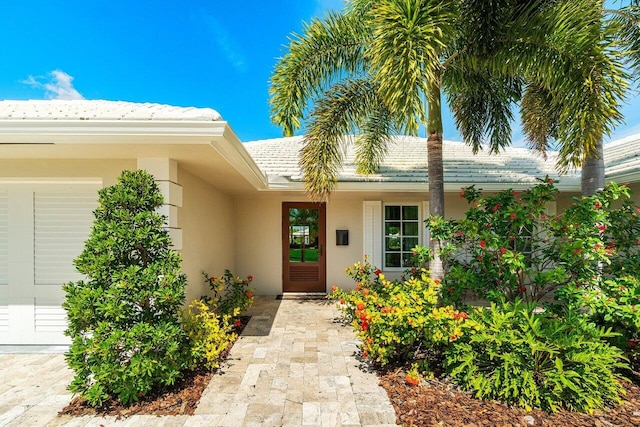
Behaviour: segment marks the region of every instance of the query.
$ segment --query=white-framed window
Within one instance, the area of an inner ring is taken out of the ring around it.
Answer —
[[[383,206],[383,267],[385,270],[402,269],[408,267],[412,253],[411,249],[420,244],[421,240],[422,218],[420,214],[420,208],[419,204],[394,204],[390,203]]]

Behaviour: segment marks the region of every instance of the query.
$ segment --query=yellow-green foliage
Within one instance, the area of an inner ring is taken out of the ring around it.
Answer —
[[[236,339],[236,334],[232,332],[233,328],[230,315],[219,315],[210,310],[209,306],[200,300],[194,300],[190,304],[187,310],[182,313],[182,324],[191,341],[192,347],[192,355],[195,364],[200,364],[210,369],[218,367],[220,354],[225,350],[228,345]]]
[[[389,281],[381,271],[372,266],[366,261],[348,268],[346,273],[357,281],[356,290],[346,291],[333,287],[333,293],[327,297],[340,301],[339,308],[343,311],[345,319],[352,324],[362,343],[361,348],[363,356],[383,365],[396,361],[407,362],[423,357],[425,351],[437,351],[476,329],[477,323],[469,319],[467,313],[448,306],[442,307],[438,306],[438,297],[440,289],[440,282],[429,277],[427,270],[414,268],[404,280]]]

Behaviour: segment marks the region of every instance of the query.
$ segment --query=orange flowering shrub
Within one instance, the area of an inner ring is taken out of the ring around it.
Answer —
[[[467,313],[459,311],[449,306],[439,308],[438,301],[440,282],[429,277],[428,271],[424,269],[408,271],[403,280],[389,281],[380,270],[375,268],[365,259],[364,263],[357,263],[347,269],[347,274],[356,281],[356,290],[346,291],[333,287],[329,298],[339,301],[338,305],[347,321],[352,324],[361,341],[362,356],[382,365],[398,361],[413,361],[427,357],[428,353],[439,352],[451,342],[455,341],[477,325],[469,319]]]

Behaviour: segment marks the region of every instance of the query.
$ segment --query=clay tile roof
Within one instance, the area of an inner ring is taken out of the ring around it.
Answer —
[[[5,100],[0,102],[0,120],[97,120],[184,121],[222,121],[221,116],[215,110],[208,108],[180,107],[151,103],[138,103],[118,101],[92,100]]]

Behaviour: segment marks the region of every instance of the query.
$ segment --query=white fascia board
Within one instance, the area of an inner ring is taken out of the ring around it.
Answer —
[[[611,182],[613,181],[620,184],[622,183],[629,182],[634,183],[640,181],[640,171],[636,169],[636,170],[617,172],[612,173],[605,178],[606,182]]]
[[[0,120],[0,144],[49,144],[62,145],[79,144],[86,145],[112,143],[117,144],[186,145],[202,144],[211,146],[222,156],[257,189],[267,188],[267,180],[226,121],[114,120]]]
[[[362,192],[410,192],[423,193],[428,192],[428,183],[424,182],[388,182],[365,181],[361,182],[339,182],[333,192],[349,192],[353,191]],[[445,183],[444,190],[448,193],[460,191],[461,187],[467,187],[473,185],[484,191],[500,191],[508,189],[521,190],[525,190],[533,187],[536,183],[520,183],[514,182],[494,183],[496,182],[488,183],[477,182],[467,183],[458,182],[454,183]],[[305,191],[304,183],[299,181],[285,182],[280,181],[276,182],[271,181],[268,186],[267,191]],[[570,192],[580,191],[580,184],[579,180],[572,179],[565,183],[561,182],[555,186],[561,191]]]
[[[0,184],[72,184],[83,184],[102,185],[103,183],[102,178],[90,177],[40,177],[36,178],[24,177],[0,177]]]
[[[212,141],[212,147],[223,157],[258,190],[265,190],[268,186],[268,181],[266,175],[261,171],[235,133],[229,126],[226,126],[222,138],[217,138]]]
[[[228,122],[218,121],[182,121],[150,120],[146,121],[134,120],[0,120],[0,138],[5,142],[10,142],[10,137],[18,137],[21,143],[42,143],[42,137],[50,137],[56,144],[70,143],[68,144],[78,143],[89,144],[103,141],[92,141],[90,137],[107,136],[115,138],[119,136],[127,137],[140,136],[183,137],[185,143],[192,143],[191,138],[207,138],[223,135]],[[79,140],[74,139],[75,136],[83,138]],[[29,141],[29,137],[34,137],[33,141]],[[62,140],[55,137],[66,137]],[[180,143],[179,139],[172,143]]]

